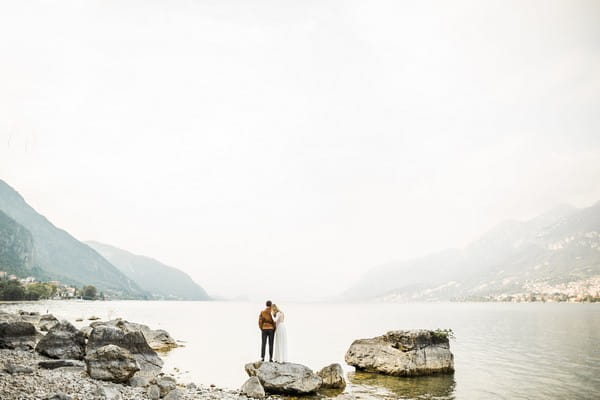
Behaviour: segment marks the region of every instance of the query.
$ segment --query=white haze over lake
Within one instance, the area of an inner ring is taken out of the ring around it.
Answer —
[[[277,300],[314,299],[342,292],[372,266],[449,247],[461,247],[505,218],[530,218],[562,202],[584,207],[600,199],[600,1],[403,2],[399,1],[114,1],[0,1],[0,177],[17,189],[34,208],[81,240],[92,239],[153,257],[187,272],[212,294]]]

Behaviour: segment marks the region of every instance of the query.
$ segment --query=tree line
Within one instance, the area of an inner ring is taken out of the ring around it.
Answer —
[[[17,280],[0,280],[0,301],[40,300],[53,298],[56,294],[58,289],[55,285],[48,283],[33,283],[26,286]],[[104,299],[103,293],[97,294],[97,289],[92,285],[88,285],[76,291],[75,297],[80,297],[86,300]]]

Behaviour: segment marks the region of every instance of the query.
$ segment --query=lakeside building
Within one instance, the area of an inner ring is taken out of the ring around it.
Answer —
[[[20,280],[21,283],[25,286],[27,286],[33,283],[36,283],[36,279],[34,277],[30,276]]]

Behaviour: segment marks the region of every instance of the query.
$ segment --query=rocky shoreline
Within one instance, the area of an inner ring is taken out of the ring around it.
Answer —
[[[40,316],[36,313],[20,312],[16,314],[0,312],[0,400],[17,400],[144,400],[148,399],[183,400],[246,400],[251,398],[238,391],[193,384],[178,384],[175,376],[161,372],[162,361],[153,348],[163,350],[174,347],[175,341],[164,331],[154,331],[145,326],[121,320],[91,322],[90,326],[78,330],[66,321],[61,321],[49,314]],[[134,366],[135,377],[121,382],[116,378],[123,370],[121,352],[129,353]],[[98,349],[112,348],[117,350],[117,357],[105,360],[97,356]],[[117,342],[126,348],[105,343]]]

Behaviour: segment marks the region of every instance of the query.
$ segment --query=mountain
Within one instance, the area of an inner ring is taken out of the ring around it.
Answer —
[[[165,265],[158,261],[148,257],[134,254],[124,250],[108,245],[88,240],[87,244],[94,249],[115,266],[124,274],[129,278],[138,283],[140,287],[149,292],[153,296],[162,299],[205,300],[210,299],[204,289],[193,281],[187,274],[175,268]]]
[[[7,215],[0,210],[0,270],[11,274],[22,275],[30,274],[33,264],[33,237],[30,232]]]
[[[600,202],[588,208],[578,209],[571,206],[563,205],[528,221],[506,221],[483,235],[464,249],[452,249],[407,261],[392,263],[374,268],[364,275],[356,285],[342,295],[346,300],[421,301],[466,300],[488,298],[496,299],[540,293],[545,294],[575,292],[583,287],[599,290],[596,286],[600,280]]]
[[[147,294],[134,282],[128,278],[93,249],[76,239],[68,233],[58,228],[28,205],[20,194],[0,179],[0,210],[11,219],[30,233],[33,245],[32,250],[33,268],[41,271],[52,279],[76,286],[93,285],[108,295],[124,297],[143,297]]]

